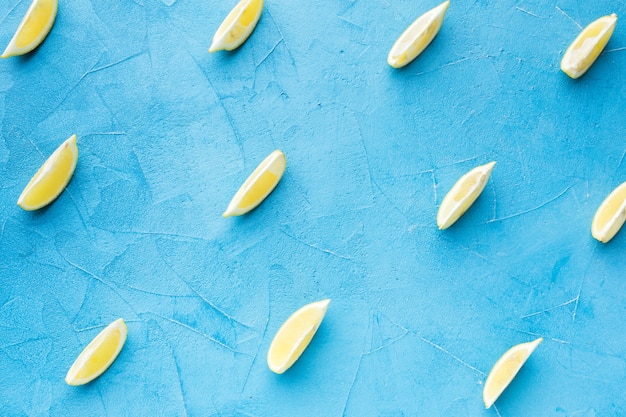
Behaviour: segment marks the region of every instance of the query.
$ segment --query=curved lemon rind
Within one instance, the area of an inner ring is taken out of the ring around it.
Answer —
[[[626,200],[622,201],[617,212],[612,219],[602,230],[598,225],[599,220],[606,208],[615,197],[626,189],[626,181],[613,190],[605,199],[601,204],[597,210],[592,221],[591,231],[594,238],[603,243],[607,243],[619,232],[626,220]]]
[[[219,26],[214,36],[211,44],[208,50],[211,53],[223,50],[230,51],[237,49],[239,47],[249,38],[256,27],[264,9],[264,0],[260,0],[260,5],[254,19],[252,21],[246,28],[242,35],[232,42],[228,42],[226,39],[234,28],[238,25],[241,16],[253,0],[242,0],[233,8]],[[231,24],[226,23],[230,21],[231,15],[235,15],[232,19]]]
[[[493,366],[485,382],[483,392],[483,399],[486,409],[490,408],[513,380],[539,344],[544,340],[541,337],[533,341],[519,344],[512,347],[503,354]],[[527,353],[526,358],[520,363],[518,367],[507,382],[501,386],[499,392],[491,398],[487,398],[487,388],[489,387],[491,380],[496,374],[498,370],[509,357],[519,350],[525,350]]]
[[[613,14],[601,17],[592,22],[584,28],[570,45],[564,54],[560,64],[561,70],[571,78],[576,79],[580,77],[586,73],[601,54],[606,45],[609,41],[614,31],[617,20],[617,16],[614,12]],[[602,20],[607,20],[602,32],[597,37],[598,41],[587,54],[577,61],[576,65],[572,65],[572,55],[574,52],[574,47],[581,39],[585,37],[589,30]],[[583,68],[578,67],[587,57],[592,55],[596,55]]]
[[[80,353],[70,368],[65,378],[65,382],[69,385],[74,386],[78,386],[86,384],[92,381],[100,376],[109,368],[119,355],[126,341],[128,329],[123,319],[121,318],[116,320],[103,329]],[[118,346],[105,365],[101,367],[99,371],[85,378],[76,378],[75,376],[78,371],[82,368],[84,364],[90,357],[88,354],[95,346],[101,336],[110,331],[113,328],[119,328],[121,336]]]
[[[324,318],[331,300],[325,299],[305,305],[292,314],[280,327],[270,345],[267,355],[267,360],[268,368],[273,372],[280,375],[287,371],[300,357],[304,352],[312,340],[315,334],[319,328]],[[310,309],[314,309],[319,312],[319,316],[315,322],[306,330],[291,348],[289,355],[287,355],[286,360],[279,364],[275,363],[272,359],[274,347],[281,341],[283,334],[289,330],[291,323],[295,321],[299,315]],[[298,350],[301,351],[297,355]]]
[[[440,230],[445,230],[451,226],[463,216],[479,197],[482,193],[490,177],[496,161],[491,162],[474,168],[462,176],[445,196],[440,205],[437,216],[437,225]],[[452,200],[459,188],[471,177],[478,172],[481,172],[479,181],[476,185],[470,192],[467,197],[456,204],[454,209],[444,213],[442,209],[453,203],[448,202]],[[467,207],[462,208],[463,204]]]
[[[439,32],[451,1],[447,0],[434,8],[426,12],[419,17],[400,35],[390,50],[387,59],[388,64],[392,67],[397,69],[406,66],[418,57],[430,44]],[[422,34],[434,25],[431,35],[426,38],[421,39]],[[419,40],[423,43],[421,46],[409,53],[406,52],[416,44]],[[412,34],[414,28],[421,25],[425,28],[416,35]],[[403,44],[409,45],[402,48]]]
[[[275,150],[263,160],[244,182],[232,199],[227,208],[222,215],[223,218],[242,215],[251,211],[260,205],[271,193],[276,187],[282,178],[286,169],[286,158],[283,152],[279,150]],[[282,162],[279,167],[279,171],[273,171],[277,178],[273,184],[262,196],[259,200],[250,206],[241,208],[239,204],[248,191],[268,168],[274,164],[277,160],[282,158]]]
[[[75,134],[74,134],[60,145],[42,165],[31,179],[22,192],[18,199],[17,205],[27,211],[33,211],[44,207],[56,200],[65,189],[73,176],[77,163],[78,157],[77,138]],[[29,193],[38,183],[44,176],[47,171],[54,166],[55,160],[62,151],[68,146],[74,156],[72,165],[66,179],[59,188],[56,193],[52,194],[49,198],[35,205],[27,205],[24,201]]]
[[[23,55],[32,51],[38,47],[45,39],[54,25],[58,9],[58,0],[50,0],[53,4],[53,12],[51,17],[44,27],[36,41],[23,47],[16,47],[16,41],[21,31],[24,27],[30,15],[38,4],[39,0],[33,0],[27,11],[21,21],[15,33],[9,43],[0,57],[1,58],[6,58]]]

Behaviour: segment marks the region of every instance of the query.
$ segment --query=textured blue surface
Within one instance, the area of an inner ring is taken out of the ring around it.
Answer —
[[[439,1],[269,1],[255,33],[237,52],[208,54],[213,32],[236,2],[195,0],[62,0],[55,26],[42,46],[29,56],[0,61],[0,416],[507,416],[626,416],[626,231],[605,246],[593,240],[589,231],[592,217],[605,195],[626,179],[626,24],[620,20],[604,54],[584,77],[574,82],[558,70],[561,55],[583,25],[611,12],[626,19],[626,4],[620,1],[458,0],[452,3],[439,36],[415,62],[399,72],[386,65],[386,54],[398,35],[417,17]],[[272,374],[265,365],[266,349],[279,326],[297,307],[325,298],[332,299],[325,321],[302,359],[282,377]],[[16,207],[18,194],[47,156],[72,133],[78,134],[80,158],[70,185],[53,205],[33,214]],[[117,361],[101,378],[82,388],[68,387],[62,379],[78,353],[104,326],[120,316],[128,322],[128,341]],[[287,155],[287,173],[273,194],[257,210],[242,218],[223,220],[220,215],[239,186],[264,157],[278,147]],[[494,159],[498,162],[485,192],[464,218],[444,233],[437,229],[434,218],[441,199],[463,172]],[[546,338],[493,409],[484,411],[481,393],[486,374],[505,349],[540,336]],[[0,1],[0,46],[7,44],[28,6],[28,0]]]

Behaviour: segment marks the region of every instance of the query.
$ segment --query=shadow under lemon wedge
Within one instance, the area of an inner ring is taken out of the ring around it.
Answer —
[[[44,163],[35,174],[26,186],[19,197],[17,204],[23,209],[29,211],[36,210],[47,205],[56,199],[66,187],[74,173],[78,157],[78,149],[76,143],[76,135],[73,135],[60,145]]]
[[[581,31],[581,32],[568,48],[565,53],[561,61],[561,67],[562,71],[572,78],[576,79],[583,75],[589,69],[599,56],[613,34],[617,20],[617,14],[613,14],[596,19]]]
[[[79,355],[67,373],[65,380],[67,384],[74,386],[82,385],[90,382],[105,372],[115,360],[121,351],[127,336],[127,327],[123,319],[121,318],[110,324],[93,339]]]
[[[264,0],[241,0],[231,11],[224,20],[217,30],[214,36],[208,52],[214,52],[222,50],[232,51],[242,45],[248,38],[255,28],[261,16],[264,6]]]
[[[606,243],[612,239],[619,231],[623,225],[626,219],[626,181],[611,192],[602,203],[596,212],[593,219],[591,229],[593,237],[602,243]]]
[[[504,353],[500,359],[495,364],[491,370],[486,380],[483,391],[483,398],[486,409],[490,408],[515,377],[526,361],[536,348],[543,340],[543,338],[539,338],[531,342],[523,343],[514,346]]]
[[[282,374],[292,366],[302,354],[309,344],[317,331],[326,313],[330,299],[324,299],[304,306],[291,315],[279,329],[271,343],[267,356],[267,363],[270,370],[277,374]]]
[[[265,158],[247,179],[239,189],[229,204],[226,210],[222,215],[224,218],[242,215],[256,208],[274,189],[282,178],[286,168],[286,159],[284,154],[280,150],[276,150]]]
[[[476,167],[461,177],[443,199],[438,211],[437,218],[438,229],[445,230],[453,224],[467,211],[480,195],[484,189],[494,167],[497,162],[493,161],[491,163]]]
[[[58,0],[33,0],[10,42],[0,57],[5,58],[26,54],[34,49],[41,44],[50,31],[54,23],[57,14],[58,6]]]

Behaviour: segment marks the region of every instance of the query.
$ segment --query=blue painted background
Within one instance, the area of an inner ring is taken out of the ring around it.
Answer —
[[[42,46],[29,56],[0,62],[0,416],[580,416],[626,416],[626,232],[602,246],[588,232],[594,212],[609,192],[626,180],[626,25],[621,19],[604,53],[584,77],[574,82],[559,71],[560,57],[584,25],[609,12],[626,19],[625,2],[557,0],[453,1],[439,36],[415,62],[400,71],[386,65],[387,50],[413,20],[439,1],[375,0],[298,2],[270,0],[252,37],[235,53],[207,53],[212,35],[236,1],[174,0],[61,0],[56,25]],[[325,321],[303,358],[283,376],[272,375],[264,362],[269,342],[282,322],[302,304],[332,298]],[[32,214],[15,205],[22,188],[49,154],[73,132],[79,136],[79,163],[70,185],[53,205]],[[62,379],[78,353],[107,324],[121,316],[129,323],[128,341],[116,362],[102,377],[85,387],[68,387]],[[222,219],[220,215],[249,172],[275,148],[286,152],[287,174],[265,203],[244,218]],[[436,229],[435,216],[443,196],[463,173],[490,160],[498,161],[485,192],[464,218],[444,233]],[[545,339],[493,410],[483,410],[482,385],[496,359],[511,346],[541,336]],[[0,45],[6,46],[28,6],[28,0],[0,2]]]

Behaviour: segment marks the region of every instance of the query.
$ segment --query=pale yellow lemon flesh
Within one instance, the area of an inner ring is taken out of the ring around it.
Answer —
[[[609,194],[599,207],[594,216],[591,229],[593,237],[601,242],[606,243],[612,239],[619,231],[623,225],[626,219],[626,182],[624,182]]]
[[[484,189],[494,167],[497,162],[494,161],[489,163],[475,168],[470,171],[461,177],[443,199],[438,211],[437,218],[437,222],[439,229],[443,230],[449,227],[453,224],[467,211],[480,195]]]
[[[208,52],[215,52],[221,50],[231,51],[237,48],[243,44],[251,34],[255,28],[261,16],[264,6],[264,0],[241,0],[230,12],[219,27],[214,36]]]
[[[436,7],[430,10],[415,20],[400,36],[396,41],[389,52],[387,61],[390,66],[394,68],[400,68],[408,64],[420,55],[433,40],[440,30],[447,10],[450,4],[448,0]]]
[[[76,135],[73,135],[62,143],[44,163],[39,169],[26,186],[20,196],[17,203],[23,210],[35,210],[46,206],[58,197],[68,184],[75,170],[78,157],[78,151],[76,143]]]
[[[238,216],[247,213],[259,205],[275,188],[285,172],[286,166],[286,159],[284,154],[280,150],[276,150],[266,157],[246,180],[237,192],[229,204],[222,217]]]
[[[592,65],[601,53],[611,37],[614,31],[617,20],[616,13],[599,18],[585,27],[582,31],[567,49],[561,61],[561,70],[574,79],[578,78],[584,74]]]
[[[57,14],[58,6],[58,0],[33,0],[14,35],[3,53],[0,57],[5,58],[26,54],[34,49],[41,44],[50,31],[54,23]]]
[[[127,334],[127,327],[123,319],[120,318],[110,324],[95,337],[79,355],[67,373],[65,380],[67,384],[74,386],[82,385],[90,382],[106,371],[118,356],[126,340]]]
[[[270,370],[278,374],[282,374],[293,365],[302,354],[311,341],[319,327],[326,313],[330,300],[328,299],[306,305],[291,315],[287,320],[280,328],[272,341],[267,356],[267,363]]]
[[[520,344],[514,346],[506,352],[502,356],[495,364],[487,377],[483,391],[483,399],[486,408],[490,408],[515,377],[526,361],[536,348],[543,340],[543,338],[539,338],[534,341]]]

